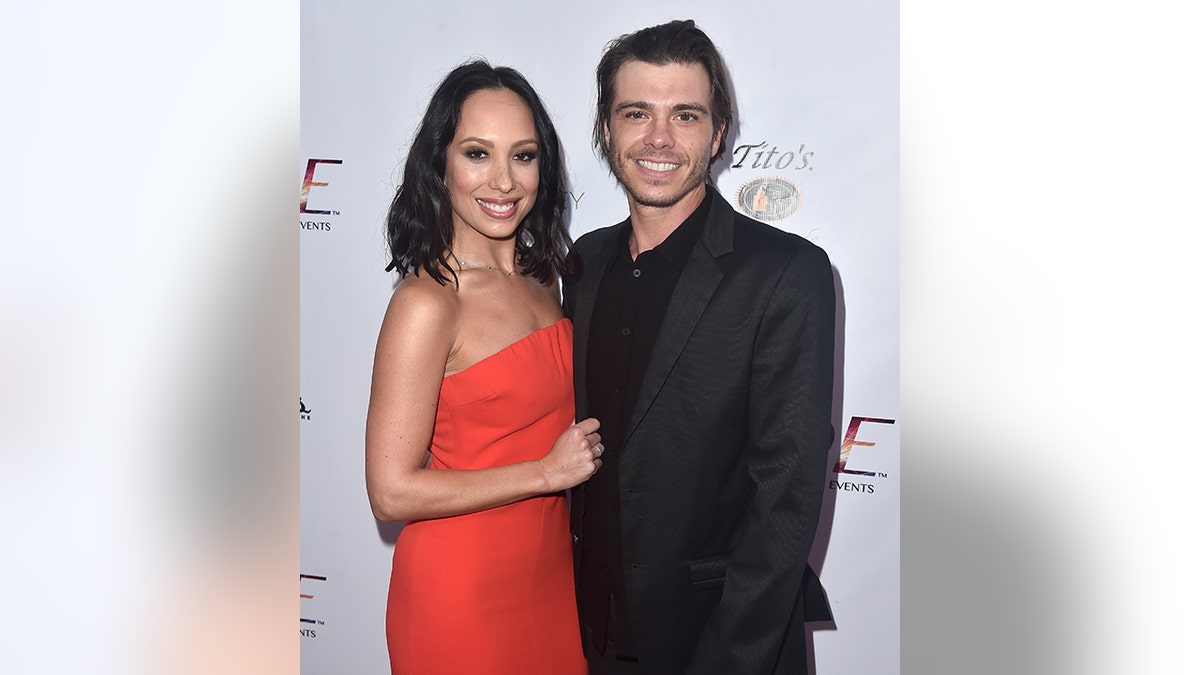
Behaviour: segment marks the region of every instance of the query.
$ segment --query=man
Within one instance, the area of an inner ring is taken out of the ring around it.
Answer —
[[[575,326],[575,381],[578,415],[598,417],[606,447],[602,469],[572,494],[572,530],[576,543],[577,589],[585,650],[592,673],[695,673],[730,674],[807,672],[806,620],[830,619],[819,582],[805,583],[807,560],[818,521],[831,443],[834,300],[831,267],[823,251],[805,240],[737,214],[711,185],[710,165],[723,154],[732,119],[730,89],[717,47],[692,21],[677,21],[631,33],[611,42],[598,67],[598,107],[593,139],[627,194],[631,217],[622,223],[581,236],[582,276],[564,288],[565,304]]]

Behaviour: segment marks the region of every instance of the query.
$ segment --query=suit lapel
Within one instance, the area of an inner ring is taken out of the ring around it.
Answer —
[[[657,340],[652,352],[637,404],[634,409],[624,442],[634,433],[658,395],[709,302],[723,278],[723,271],[717,263],[718,257],[732,250],[733,210],[717,193],[714,197],[704,229],[685,266],[670,300]]]

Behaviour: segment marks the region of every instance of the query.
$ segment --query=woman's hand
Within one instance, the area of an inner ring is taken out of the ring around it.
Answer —
[[[548,453],[538,461],[548,483],[547,493],[559,492],[579,484],[591,477],[602,465],[600,457],[604,450],[598,431],[600,422],[594,418],[588,418],[570,426],[560,435]]]

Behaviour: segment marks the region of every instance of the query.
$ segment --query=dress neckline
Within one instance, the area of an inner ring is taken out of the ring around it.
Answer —
[[[467,372],[480,365],[512,349],[518,345],[529,340],[534,336],[549,330],[568,320],[565,316],[550,324],[541,328],[535,330],[494,352],[473,363],[465,368],[452,374],[443,376],[443,381],[447,380]]]

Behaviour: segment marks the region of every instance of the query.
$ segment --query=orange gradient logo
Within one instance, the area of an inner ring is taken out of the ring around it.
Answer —
[[[342,164],[342,160],[338,159],[309,159],[307,163],[300,199],[300,212],[305,214],[328,215],[336,213],[331,210],[309,209],[308,205],[312,187],[326,187],[330,183],[322,181],[318,181],[314,178],[318,164],[333,164],[338,165]]]

